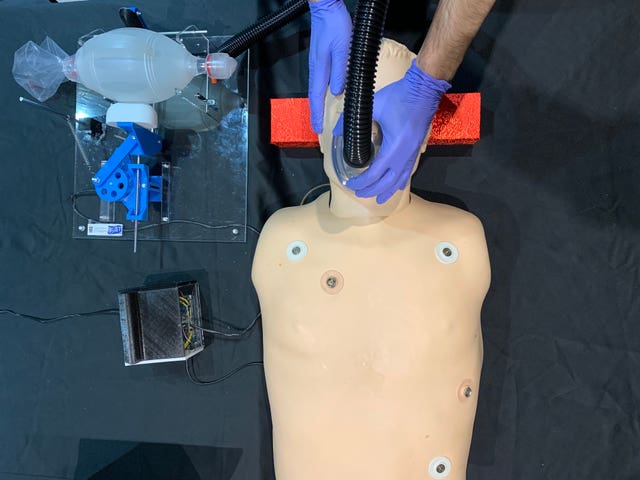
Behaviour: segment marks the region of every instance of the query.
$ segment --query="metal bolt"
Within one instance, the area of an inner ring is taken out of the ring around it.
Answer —
[[[162,220],[163,222],[167,222],[169,221],[169,217],[165,216],[163,218],[162,216]]]
[[[443,249],[443,253],[446,257],[450,257],[452,254],[452,250],[450,248],[446,247]]]
[[[80,225],[79,227],[78,225],[78,230],[82,232],[86,230],[86,227],[84,225]]]
[[[301,248],[298,246],[296,246],[292,248],[291,253],[294,255],[299,255],[301,251]]]
[[[94,177],[90,180],[92,180],[92,182],[97,184],[100,183],[100,178],[98,177]]]
[[[337,284],[337,281],[336,277],[332,276],[328,278],[327,277],[326,283],[329,288],[335,288]]]
[[[147,184],[146,186],[146,183],[142,183],[141,186],[141,188],[146,188]]]
[[[232,230],[232,234],[234,235],[238,235],[239,234],[239,230],[237,228],[233,228]]]
[[[472,388],[469,386],[467,386],[464,390],[463,395],[468,398],[471,397],[472,393]]]
[[[445,471],[446,467],[444,464],[438,464],[436,468],[436,471],[439,473],[443,473]]]

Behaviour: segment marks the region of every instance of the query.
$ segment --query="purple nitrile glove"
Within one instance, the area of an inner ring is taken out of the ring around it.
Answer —
[[[347,65],[349,54],[352,29],[352,23],[350,15],[342,0],[320,0],[316,2],[309,2],[311,14],[311,34],[309,58],[309,98],[312,128],[318,135],[323,129],[324,104],[327,85],[330,85],[331,93],[338,96],[344,89]]]
[[[423,71],[416,65],[414,60],[403,78],[386,86],[374,95],[373,119],[380,124],[383,139],[379,151],[368,169],[361,174],[347,181],[346,186],[354,190],[358,197],[375,197],[378,204],[384,203],[398,190],[404,189],[408,184],[416,158],[427,133],[442,96],[451,86],[447,81],[435,79]],[[334,130],[334,135],[343,135],[343,117],[341,116]]]

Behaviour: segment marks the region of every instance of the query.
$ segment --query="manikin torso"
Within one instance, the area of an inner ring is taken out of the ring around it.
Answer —
[[[265,374],[273,423],[274,458],[277,480],[427,480],[433,478],[464,479],[477,401],[482,355],[480,309],[489,284],[489,264],[482,226],[473,215],[450,206],[428,202],[401,190],[383,207],[355,197],[332,177],[324,159],[333,189],[309,205],[278,210],[264,226],[255,255],[252,276],[260,301],[262,314]]]

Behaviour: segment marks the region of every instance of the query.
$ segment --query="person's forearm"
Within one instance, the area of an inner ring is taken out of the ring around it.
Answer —
[[[469,45],[495,2],[495,0],[440,0],[432,23],[416,60],[417,65],[425,72],[437,79],[450,81],[453,77],[459,66]]]

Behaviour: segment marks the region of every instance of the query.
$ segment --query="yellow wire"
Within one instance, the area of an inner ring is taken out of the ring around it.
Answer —
[[[179,296],[179,300],[181,304],[185,307],[187,311],[186,314],[188,319],[190,320],[191,316],[190,302],[188,298],[180,294]],[[183,348],[186,349],[190,344],[193,337],[194,331],[194,329],[190,327],[190,332],[189,336],[185,342]]]
[[[190,333],[189,336],[185,342],[183,347],[184,349],[188,348],[193,337],[194,329],[190,329]]]

